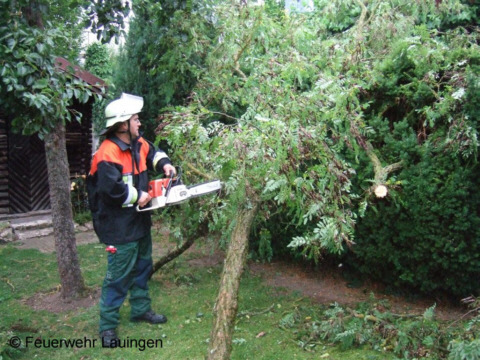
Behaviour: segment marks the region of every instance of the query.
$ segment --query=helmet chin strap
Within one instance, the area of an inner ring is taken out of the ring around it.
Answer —
[[[133,139],[130,127],[131,127],[130,122],[130,118],[127,122],[127,131],[129,136],[130,142],[131,147],[133,144]]]

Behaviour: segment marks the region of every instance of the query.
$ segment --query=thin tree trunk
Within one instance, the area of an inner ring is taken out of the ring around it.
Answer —
[[[64,299],[71,299],[85,295],[86,287],[81,273],[77,251],[73,220],[73,216],[70,193],[70,178],[67,153],[66,149],[65,126],[59,121],[52,132],[45,136],[46,163],[47,163],[53,226],[58,267],[61,284],[61,294]]]
[[[182,226],[181,229],[182,234],[185,241],[181,245],[176,247],[158,260],[153,264],[152,271],[150,275],[149,280],[153,275],[153,274],[159,270],[165,265],[178,257],[191,247],[198,238],[202,237],[207,235],[208,231],[208,220],[205,220],[200,223],[197,223],[195,227],[193,226]],[[182,213],[184,218],[189,216],[189,211],[187,210]],[[186,223],[185,219],[182,223]],[[192,209],[190,206],[190,212]],[[192,211],[196,211],[195,209]]]
[[[214,309],[214,321],[211,333],[207,358],[209,360],[229,360],[232,348],[232,338],[238,306],[238,295],[240,280],[246,260],[248,249],[248,237],[258,205],[256,202],[250,208],[240,211],[236,218],[236,224],[231,237],[221,278],[219,291],[216,303]]]
[[[197,237],[190,236],[187,239],[181,246],[177,247],[155,262],[153,265],[152,271],[149,278],[151,278],[153,274],[159,270],[165,265],[178,257],[191,247],[194,243],[197,238]]]

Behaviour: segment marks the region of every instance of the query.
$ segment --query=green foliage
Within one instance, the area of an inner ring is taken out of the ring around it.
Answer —
[[[130,11],[129,2],[101,0],[92,1],[84,0],[77,0],[75,6],[82,5],[85,11],[86,18],[84,24],[84,28],[90,28],[92,32],[96,34],[98,39],[105,43],[114,38],[117,45],[121,36],[125,35],[125,18],[129,15]]]
[[[55,42],[55,54],[63,57],[67,59],[72,63],[76,63],[82,48],[83,48],[84,14],[81,7],[78,5],[77,0],[51,0],[47,2],[37,1],[29,1],[30,4],[35,3],[44,4],[41,6],[47,6],[45,14],[48,14],[48,21],[51,22],[52,26],[62,32],[64,38],[57,38]]]
[[[268,229],[262,228],[259,233],[252,237],[250,241],[250,246],[252,250],[253,257],[260,259],[262,261],[266,261],[270,262],[273,256],[272,239],[272,235]]]
[[[344,31],[352,27],[356,21],[361,12],[361,9],[359,5],[353,1],[339,0],[330,1],[326,0],[320,0],[315,2],[316,10],[323,15],[321,21],[323,28],[332,33],[336,33]]]
[[[212,28],[211,23],[212,19],[211,1],[143,1],[134,2],[135,16],[130,23],[129,35],[117,58],[114,83],[118,91],[122,91],[140,94],[144,97],[145,104],[142,113],[142,125],[147,137],[154,138],[154,132],[160,109],[168,106],[185,104],[196,81],[197,74],[201,72],[206,54],[206,47],[211,41]]]
[[[451,360],[465,360],[476,359],[480,357],[480,342],[477,335],[480,330],[480,299],[472,297],[469,297],[462,300],[464,303],[468,304],[473,309],[469,312],[475,314],[464,326],[464,332],[462,337],[457,339],[452,340],[449,344],[448,349],[450,351],[448,359]]]
[[[324,251],[342,251],[342,243],[350,241],[353,214],[342,209],[350,204],[348,196],[350,170],[335,150],[343,145],[332,143],[328,136],[329,132],[336,134],[343,123],[315,114],[323,95],[313,90],[318,68],[306,62],[306,52],[316,52],[310,48],[321,44],[308,28],[291,35],[290,30],[306,19],[291,19],[291,22],[270,18],[263,13],[262,8],[226,7],[216,7],[218,38],[210,44],[205,68],[195,88],[190,106],[170,110],[163,119],[169,124],[161,135],[169,141],[175,156],[205,172],[224,176],[226,199],[223,208],[211,210],[215,213],[214,219],[223,236],[228,237],[232,217],[242,206],[250,206],[249,201],[261,201],[262,205],[256,223],[259,228],[267,228],[270,217],[277,212],[290,214],[285,219],[302,238],[302,242],[292,242],[292,247],[304,249],[307,256],[314,260]],[[315,229],[329,223],[329,232],[319,232]],[[277,231],[268,231],[277,236]]]
[[[98,43],[93,43],[87,47],[85,58],[85,69],[103,80],[108,81],[113,74],[113,70],[110,58],[111,56],[106,45]]]
[[[378,300],[372,295],[368,302],[359,303],[353,308],[335,303],[326,309],[320,309],[313,314],[300,307],[293,312],[287,314],[279,323],[280,328],[289,329],[295,334],[297,343],[303,349],[314,351],[319,341],[331,343],[340,346],[343,350],[366,346],[383,354],[392,353],[398,358],[407,359],[429,358],[442,359],[474,359],[479,350],[475,347],[477,340],[472,338],[472,331],[464,332],[461,326],[457,326],[456,321],[450,322],[437,320],[435,316],[435,304],[420,315],[405,315],[395,314],[390,308],[389,302],[384,300]]]
[[[94,22],[95,29],[102,28],[102,37],[108,40],[107,36],[116,34],[112,27],[123,27],[123,18],[129,11],[119,2],[61,0],[55,1],[14,1],[2,0],[0,10],[0,57],[2,84],[0,91],[0,106],[13,116],[13,130],[21,131],[25,134],[37,133],[41,136],[49,132],[58,121],[80,120],[80,114],[73,112],[69,108],[73,101],[86,102],[92,95],[91,90],[80,80],[58,70],[54,60],[58,56],[67,57],[74,61],[78,55],[81,39],[80,33],[83,29],[83,13],[80,4],[87,8],[87,14]]]
[[[0,49],[2,86],[0,90],[0,106],[14,117],[12,124],[14,130],[21,131],[25,134],[37,133],[41,136],[50,131],[58,121],[69,121],[73,118],[80,120],[80,114],[72,112],[69,108],[74,99],[85,103],[92,95],[91,90],[81,81],[61,72],[56,68],[55,59],[58,51],[57,44],[66,44],[68,40],[63,27],[55,28],[56,22],[49,21],[48,7],[41,2],[35,3],[38,8],[28,8],[29,2],[19,1],[12,3],[10,7],[5,6],[8,1],[4,1],[0,10],[1,23],[0,28]]]
[[[474,170],[470,168],[450,152],[436,152],[428,151],[423,154],[417,164],[411,165],[400,173],[397,178],[402,184],[401,194],[398,193],[396,202],[388,201],[379,202],[369,209],[357,227],[357,245],[354,250],[356,257],[350,262],[364,273],[386,282],[395,287],[412,287],[427,293],[436,290],[448,291],[461,296],[478,290],[477,278],[480,264],[476,255],[480,250],[479,235],[479,219],[475,210],[480,206],[479,197],[467,190],[478,186],[478,168]]]
[[[75,223],[82,225],[90,221],[91,221],[91,214],[88,203],[88,197],[85,180],[85,176],[75,177],[71,183],[71,197],[73,216]]]
[[[475,339],[468,341],[453,341],[449,344],[449,348],[450,352],[448,359],[451,360],[472,360],[480,358],[480,339]]]
[[[480,100],[478,93],[478,48],[475,44],[475,36],[471,37],[456,29],[447,36],[434,37],[423,27],[417,27],[415,36],[393,42],[391,53],[378,63],[378,70],[369,94],[362,100],[370,103],[365,115],[374,131],[368,135],[387,164],[402,159],[404,167],[388,181],[392,191],[392,198],[371,202],[363,218],[359,220],[355,232],[357,245],[353,249],[355,257],[348,261],[363,273],[383,281],[393,287],[409,287],[426,293],[437,290],[461,296],[477,292],[479,288],[477,282],[480,263],[474,254],[480,250],[477,210],[480,198],[468,190],[479,186],[477,157],[478,147],[478,114],[472,111],[472,105]],[[356,167],[359,176],[354,187],[369,187],[369,177],[365,171],[367,159],[362,158]]]
[[[260,244],[267,257],[285,253],[287,246],[295,256],[317,261],[328,253],[340,254],[352,248],[356,257],[351,261],[367,274],[378,276],[395,286],[408,285],[424,291],[445,290],[459,295],[475,289],[474,275],[479,273],[479,264],[474,255],[478,250],[478,197],[469,195],[467,189],[479,187],[477,177],[479,79],[478,6],[468,1],[322,1],[318,0],[313,13],[285,15],[281,2],[267,1],[265,6],[246,5],[242,2],[190,2],[162,3],[142,2],[123,58],[121,87],[147,95],[151,128],[158,107],[173,105],[163,110],[157,141],[169,143],[175,163],[198,170],[186,172],[186,184],[200,181],[199,173],[221,178],[225,185],[220,204],[209,204],[203,209],[211,218],[210,227],[220,231],[225,243],[238,210],[257,201],[261,202],[255,223],[253,249],[258,252]],[[371,186],[380,180],[389,190],[384,200],[373,198]],[[396,163],[402,164],[395,171],[380,175],[372,155],[376,156],[381,167]],[[271,235],[271,240],[260,239],[263,229]],[[130,61],[135,58],[134,66],[127,71]]]
[[[85,69],[105,81],[109,87],[109,94],[108,94],[100,99],[96,98],[92,108],[92,115],[93,129],[94,133],[98,135],[105,127],[106,119],[105,121],[104,110],[110,98],[113,98],[112,92],[114,87],[112,83],[113,71],[113,64],[112,55],[105,44],[96,43],[92,43],[87,49],[85,57]]]

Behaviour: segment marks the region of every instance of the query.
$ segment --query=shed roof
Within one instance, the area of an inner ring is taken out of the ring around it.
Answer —
[[[56,66],[61,70],[67,72],[71,74],[77,78],[83,80],[88,84],[92,86],[92,90],[99,94],[103,93],[107,87],[105,81],[95,76],[89,72],[76,65],[71,64],[69,61],[61,57],[56,57]]]

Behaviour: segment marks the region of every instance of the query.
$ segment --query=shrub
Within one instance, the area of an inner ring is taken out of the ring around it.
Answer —
[[[436,153],[426,152],[419,163],[404,170],[397,178],[404,183],[397,201],[381,201],[367,211],[366,216],[359,221],[356,233],[355,259],[351,262],[363,273],[368,274],[395,286],[407,286],[417,288],[424,292],[439,290],[447,291],[460,296],[479,290],[478,277],[480,270],[480,220],[477,211],[480,206],[480,196],[471,190],[479,187],[479,168],[469,168],[451,153]]]
[[[374,130],[369,136],[384,165],[403,160],[402,169],[388,178],[391,193],[386,199],[374,201],[358,222],[355,233],[356,243],[348,263],[365,274],[385,282],[395,288],[408,287],[424,292],[445,291],[458,297],[479,292],[478,275],[480,271],[480,220],[479,213],[480,199],[477,191],[480,172],[477,161],[479,112],[473,108],[480,102],[478,55],[466,46],[459,47],[447,37],[429,41],[419,27],[417,40],[400,40],[392,45],[392,52],[378,64],[378,79],[363,100],[371,103],[365,114],[369,125]],[[356,189],[370,185],[367,162],[361,160],[356,167],[358,175]]]

